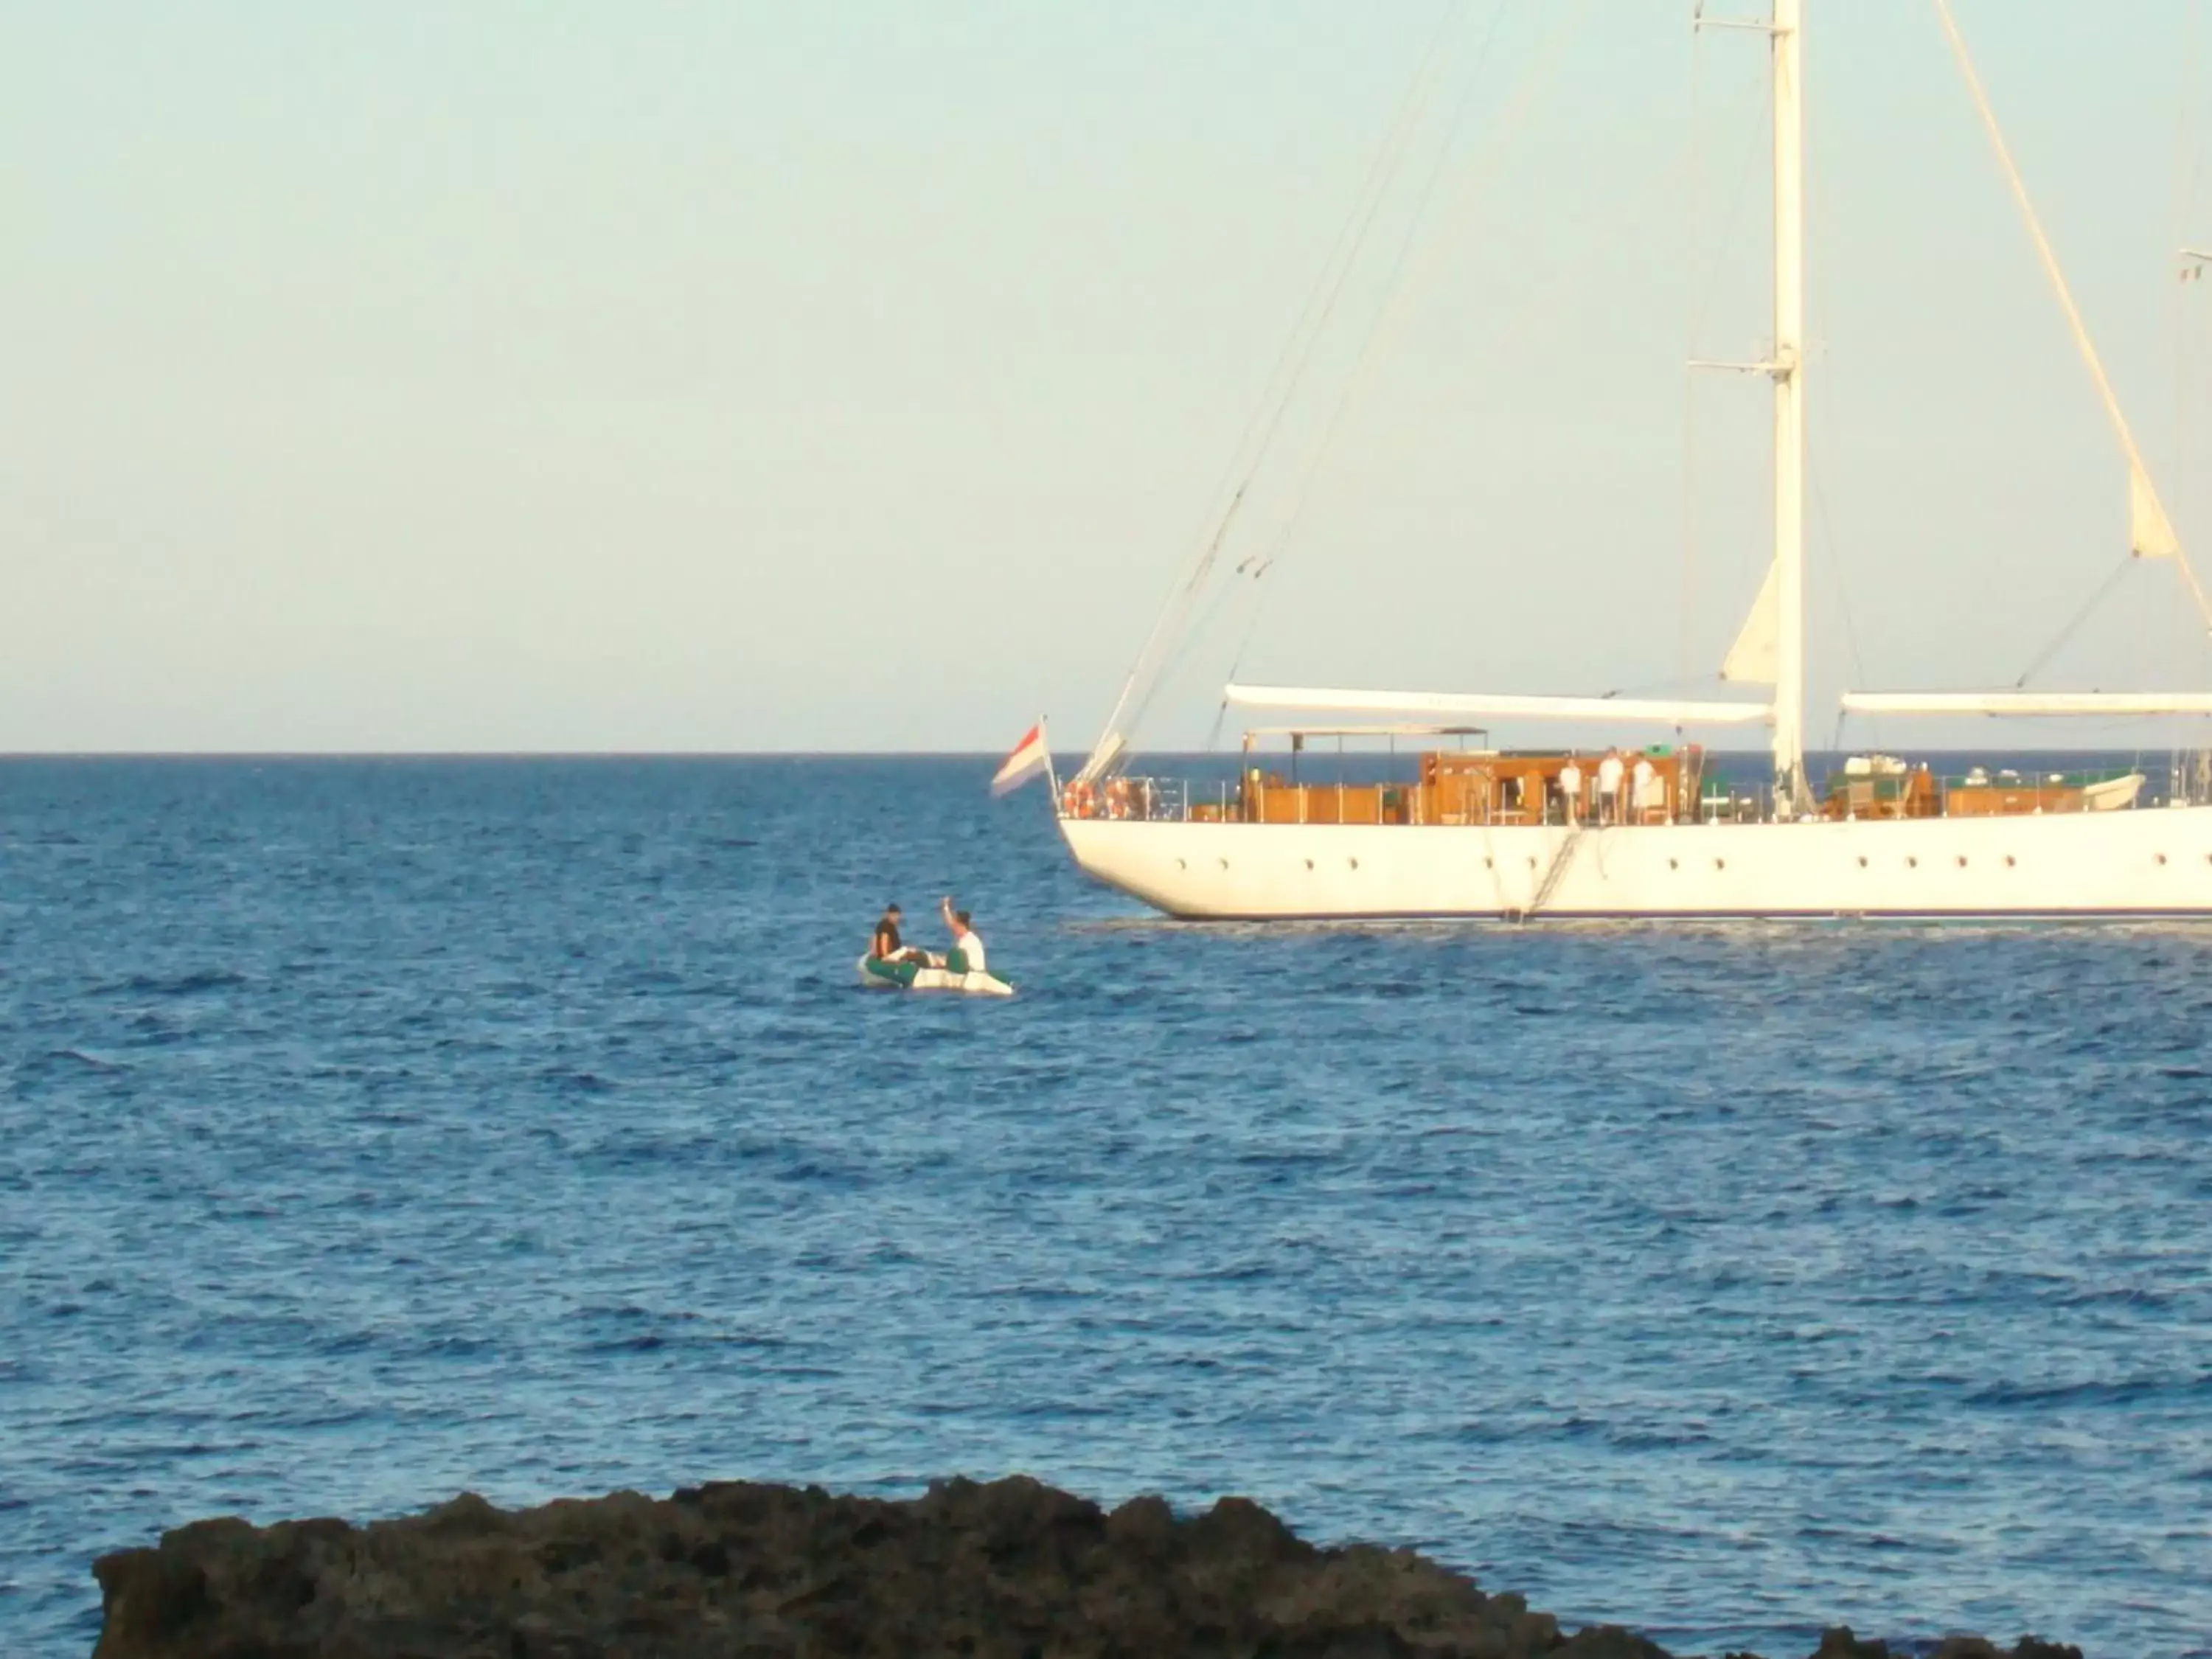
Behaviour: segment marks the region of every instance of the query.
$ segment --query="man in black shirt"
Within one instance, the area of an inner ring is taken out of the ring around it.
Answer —
[[[875,928],[869,953],[872,957],[885,961],[902,960],[904,956],[899,923],[902,916],[900,907],[892,902],[887,905]]]

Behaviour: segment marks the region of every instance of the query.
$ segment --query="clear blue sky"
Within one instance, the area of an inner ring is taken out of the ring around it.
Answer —
[[[1006,3],[321,5],[87,2],[0,13],[0,211],[6,365],[0,375],[0,750],[994,749],[1046,709],[1063,748],[1089,740],[1182,560],[1444,6],[1265,0],[1078,7]],[[1474,75],[1496,0],[1470,0],[1437,107],[1246,522],[1256,546],[1285,521],[1328,411],[1353,387],[1243,663],[1247,677],[1476,690],[1583,691],[1662,683],[1718,660],[1763,565],[1764,386],[1703,380],[1686,458],[1682,370],[1693,295],[1711,295],[1700,349],[1753,357],[1765,334],[1764,154],[1724,240],[1763,78],[1754,37],[1690,40],[1684,0],[1515,0]],[[1816,700],[1860,674],[1876,685],[2008,684],[2118,558],[2124,533],[2121,471],[1923,0],[1809,0],[1815,191]],[[1987,80],[2184,532],[2212,576],[2212,289],[2175,283],[2176,234],[2212,240],[2212,191],[2182,212],[2204,100],[2185,45],[2198,0],[1957,0]],[[2177,654],[2177,584],[2138,570],[2045,683],[2203,683],[2204,662]],[[1443,157],[1431,211],[1414,226],[1405,306],[1364,371],[1352,361],[1431,162]],[[1203,733],[1228,646],[1188,675],[1157,736]]]

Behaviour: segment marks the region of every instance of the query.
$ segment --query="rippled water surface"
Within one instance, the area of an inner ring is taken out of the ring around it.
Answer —
[[[501,1502],[746,1475],[903,1494],[936,1474],[1027,1471],[1097,1496],[1255,1494],[1310,1535],[1413,1542],[1567,1619],[1637,1623],[1671,1646],[1805,1653],[1826,1620],[1890,1636],[2039,1631],[2114,1657],[2212,1653],[2212,929],[1912,927],[1194,928],[1152,922],[1063,863],[1036,792],[989,803],[972,761],[6,763],[0,787],[0,1651],[83,1655],[98,1628],[92,1558],[208,1513],[390,1515],[473,1487]],[[918,921],[948,889],[972,907],[1018,997],[1006,1004],[862,991],[851,965],[887,895]]]

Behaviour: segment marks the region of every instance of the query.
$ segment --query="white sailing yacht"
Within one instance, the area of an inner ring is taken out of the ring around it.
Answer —
[[[1770,34],[1773,119],[1773,342],[1770,361],[1748,366],[1773,382],[1773,560],[1722,678],[1772,688],[1765,701],[1669,701],[1230,685],[1226,707],[1358,717],[1366,723],[1249,732],[1237,783],[1212,792],[1130,775],[1122,722],[1129,687],[1086,765],[1059,795],[1059,826],[1076,860],[1090,874],[1172,915],[1192,918],[1942,916],[1946,917],[2212,917],[2212,803],[2147,798],[2141,774],[2099,779],[1980,770],[1953,783],[1882,756],[1856,757],[1817,791],[1805,770],[1805,264],[1802,83],[1804,0],[1772,0],[1771,19],[1729,23]],[[1715,787],[1702,749],[1676,742],[1596,753],[1497,751],[1467,721],[1525,717],[1649,723],[1666,729],[1764,724],[1772,730],[1772,787],[1748,794]],[[1958,61],[2127,460],[2133,555],[2172,563],[2209,623],[2212,618],[2006,147],[1945,0],[1936,0]],[[2212,694],[1847,692],[1844,710],[1883,714],[2212,715]],[[1263,739],[1289,735],[1293,753],[1312,738],[1349,734],[1431,739],[1414,780],[1361,785],[1300,783],[1257,764]]]

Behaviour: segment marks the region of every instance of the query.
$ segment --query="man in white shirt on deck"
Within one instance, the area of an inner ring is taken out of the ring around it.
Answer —
[[[1571,827],[1579,818],[1582,799],[1583,775],[1579,768],[1572,758],[1569,758],[1558,774],[1558,784],[1565,811],[1565,821]]]
[[[1598,815],[1600,823],[1620,821],[1620,798],[1625,767],[1619,750],[1608,750],[1597,768]]]
[[[985,945],[973,928],[970,912],[964,910],[955,911],[950,895],[941,901],[941,914],[953,941],[945,965],[949,971],[959,973],[983,973],[988,971]]]
[[[1631,801],[1635,822],[1649,823],[1664,807],[1664,789],[1658,773],[1648,756],[1639,755],[1631,774]]]

